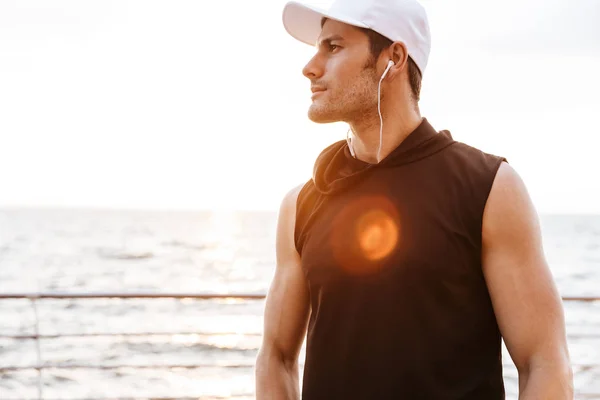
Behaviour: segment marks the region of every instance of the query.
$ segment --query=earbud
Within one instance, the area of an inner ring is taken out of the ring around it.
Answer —
[[[387,73],[391,67],[395,65],[393,61],[389,59],[386,70],[384,72],[381,78],[381,80],[383,80],[387,74]]]
[[[380,142],[377,154],[377,162],[379,163],[381,160],[380,156],[383,143],[383,117],[381,111],[381,84],[383,80],[387,74],[390,68],[395,65],[393,60],[389,60],[386,68],[380,79],[378,87],[378,112],[380,119],[380,138],[379,142]]]

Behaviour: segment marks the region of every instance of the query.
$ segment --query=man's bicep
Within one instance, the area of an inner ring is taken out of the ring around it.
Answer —
[[[277,224],[276,255],[276,270],[268,292],[265,308],[263,346],[265,348],[280,352],[286,360],[296,360],[304,339],[310,307],[307,282],[302,270],[300,257],[295,249],[294,234],[296,202],[299,188],[295,188],[287,194],[282,203]]]
[[[482,258],[483,270],[500,330],[512,358],[518,368],[526,367],[540,357],[549,362],[565,356],[566,348],[562,304],[544,255],[538,217],[524,184],[515,171],[507,164],[503,163],[498,172],[485,208],[483,220],[483,247]]]

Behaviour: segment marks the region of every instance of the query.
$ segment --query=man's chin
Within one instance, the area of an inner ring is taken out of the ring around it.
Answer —
[[[308,112],[308,118],[312,121],[316,123],[329,123],[341,121],[340,120],[337,115],[331,110],[325,110],[321,108],[317,107],[316,108],[314,104],[309,107]]]

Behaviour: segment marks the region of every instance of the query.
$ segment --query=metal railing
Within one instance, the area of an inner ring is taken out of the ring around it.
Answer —
[[[43,400],[43,369],[91,369],[108,370],[125,368],[138,369],[192,369],[213,367],[217,366],[221,368],[244,368],[253,367],[253,365],[241,365],[237,364],[221,365],[205,365],[201,364],[187,365],[169,364],[147,365],[105,365],[43,364],[40,339],[55,339],[67,337],[109,337],[113,336],[124,337],[189,335],[215,335],[240,334],[236,332],[212,332],[208,333],[194,332],[159,332],[85,333],[45,335],[40,334],[37,301],[42,300],[56,299],[60,300],[103,299],[169,299],[224,300],[228,299],[241,300],[263,300],[267,296],[263,294],[220,294],[198,293],[165,293],[143,292],[118,292],[84,293],[44,292],[38,293],[0,293],[0,300],[30,300],[34,314],[34,334],[28,335],[0,335],[1,339],[35,340],[36,346],[36,366],[0,366],[0,373],[5,372],[27,370],[37,370],[37,394],[39,400]],[[257,336],[257,333],[244,333],[245,336]],[[171,400],[185,400],[189,398],[167,398]],[[119,400],[135,400],[122,398]]]
[[[201,293],[170,293],[136,292],[69,293],[63,292],[40,292],[38,293],[0,293],[0,300],[30,300],[34,314],[34,334],[28,335],[0,335],[0,339],[35,340],[37,365],[31,366],[0,366],[0,373],[4,372],[26,370],[37,370],[37,385],[38,399],[43,400],[43,369],[96,369],[103,370],[127,368],[136,369],[191,369],[215,367],[226,368],[250,368],[254,365],[234,364],[204,364],[184,365],[170,364],[148,365],[107,365],[43,364],[40,339],[55,339],[69,337],[118,337],[193,335],[226,335],[241,334],[237,332],[212,332],[208,333],[196,332],[128,332],[118,333],[106,332],[44,335],[40,334],[37,304],[39,300],[57,299],[63,300],[100,299],[178,299],[215,300],[223,299],[244,300],[262,300],[266,298],[266,294],[223,294]],[[590,296],[563,296],[562,301],[585,302],[600,302],[600,297]],[[170,398],[152,398],[152,400],[178,400],[199,399],[196,397],[184,397]],[[258,333],[242,333],[246,336],[258,336]],[[137,398],[120,398],[120,400],[137,400]],[[586,335],[574,335],[581,338]],[[216,400],[220,397],[212,397]],[[102,400],[100,399],[87,399],[91,400]]]
[[[14,293],[0,293],[0,300],[13,299],[27,299],[31,300],[50,299],[108,299],[112,298],[129,299],[199,299],[203,300],[224,299],[257,300],[265,299],[266,294],[224,294],[202,293],[183,293],[179,292],[175,293],[137,292],[107,292],[93,293],[83,292],[79,293],[75,292],[54,292],[22,293],[16,292]],[[561,300],[566,301],[593,302],[600,301],[600,297],[592,296],[563,296]]]

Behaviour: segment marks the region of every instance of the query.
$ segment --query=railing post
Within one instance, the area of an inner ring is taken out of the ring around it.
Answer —
[[[38,396],[38,400],[43,400],[43,374],[42,376],[43,368],[42,361],[40,340],[39,325],[39,320],[36,301],[38,297],[34,296],[30,296],[29,299],[31,302],[34,313],[35,320],[34,325],[34,330],[36,347],[37,361],[38,378],[37,382]]]

